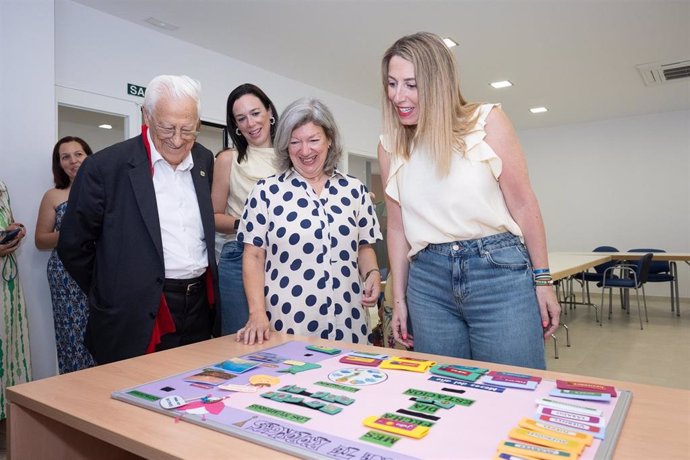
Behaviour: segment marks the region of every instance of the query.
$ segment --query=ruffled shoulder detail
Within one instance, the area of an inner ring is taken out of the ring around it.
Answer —
[[[500,177],[502,170],[502,161],[490,146],[484,142],[486,136],[486,132],[484,128],[486,124],[486,119],[493,108],[502,106],[497,103],[495,104],[483,104],[478,108],[479,114],[477,121],[473,130],[464,137],[466,151],[465,156],[471,163],[487,162],[496,180]]]
[[[385,135],[381,134],[379,138],[381,145],[390,159],[389,173],[387,183],[383,185],[385,193],[398,203],[399,201],[399,192],[397,178],[398,173],[404,164],[404,159],[398,155],[391,153],[391,146],[392,144]]]

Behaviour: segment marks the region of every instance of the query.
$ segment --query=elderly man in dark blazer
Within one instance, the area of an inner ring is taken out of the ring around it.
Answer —
[[[199,129],[200,88],[198,83],[187,76],[162,76],[153,79],[147,87],[143,111],[145,123],[141,135],[106,148],[84,161],[72,187],[59,238],[58,253],[68,271],[89,297],[89,318],[85,341],[95,360],[102,364],[211,338],[214,313],[213,304],[217,294],[217,277],[214,247],[214,221],[210,192],[213,173],[213,154],[195,141]]]

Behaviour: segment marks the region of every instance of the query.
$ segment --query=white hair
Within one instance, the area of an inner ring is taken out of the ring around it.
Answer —
[[[201,86],[199,82],[185,75],[178,76],[176,75],[160,75],[153,78],[149,83],[145,91],[144,104],[144,109],[148,114],[153,114],[155,107],[160,96],[165,95],[172,97],[174,99],[180,99],[186,97],[192,98],[196,102],[197,110],[197,117],[200,117],[201,111],[201,104],[200,100]]]

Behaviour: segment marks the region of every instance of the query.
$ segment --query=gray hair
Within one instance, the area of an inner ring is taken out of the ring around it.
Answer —
[[[323,129],[330,143],[324,167],[324,172],[329,175],[333,172],[342,154],[341,137],[332,113],[324,103],[314,98],[301,98],[290,104],[283,113],[278,124],[274,141],[274,148],[280,171],[288,170],[292,165],[288,151],[290,139],[294,130],[311,122]]]
[[[199,82],[185,75],[178,76],[176,75],[160,75],[155,77],[151,80],[146,88],[143,107],[148,114],[152,114],[161,95],[167,95],[174,99],[180,99],[186,97],[192,98],[196,102],[197,110],[197,117],[200,117],[201,111],[201,104],[200,100],[201,86]]]

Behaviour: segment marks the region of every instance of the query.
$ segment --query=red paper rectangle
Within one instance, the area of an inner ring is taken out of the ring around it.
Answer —
[[[610,394],[613,398],[617,396],[616,389],[612,386],[586,382],[578,382],[574,381],[556,380],[557,388],[564,390],[573,390],[606,393]]]

